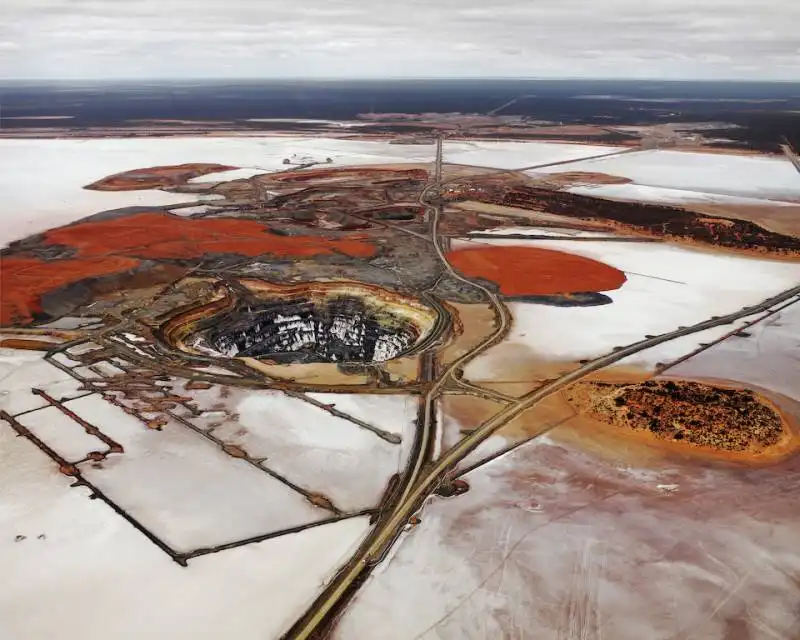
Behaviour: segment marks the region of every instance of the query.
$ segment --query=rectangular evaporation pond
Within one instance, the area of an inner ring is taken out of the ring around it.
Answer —
[[[64,317],[56,321],[47,324],[41,325],[41,328],[60,330],[72,330],[98,324],[102,322],[102,318],[98,317]]]
[[[172,420],[159,431],[148,429],[137,419],[96,395],[69,403],[70,410],[90,421],[123,446],[125,453],[105,460],[99,468],[92,465],[81,465],[84,476],[129,514],[173,549],[182,552],[233,542],[329,518],[333,513],[312,505],[301,495],[274,478],[243,460],[228,455],[218,446],[181,423]]]
[[[45,407],[49,404],[44,398],[31,392],[33,388],[44,390],[51,396],[58,400],[82,395],[87,392],[80,389],[81,383],[66,373],[42,359],[20,364],[9,374],[0,380],[0,407],[12,415]]]
[[[95,351],[102,350],[102,346],[95,343],[89,342],[85,342],[72,347],[66,349],[67,354],[76,356],[79,355],[83,355]]]
[[[85,379],[92,380],[118,376],[125,374],[125,371],[106,361],[99,361],[90,365],[97,371],[93,371],[89,366],[77,367],[74,370],[75,373]]]
[[[238,421],[229,421],[214,431],[214,435],[229,444],[241,447],[252,455],[265,459],[265,466],[309,490],[324,493],[338,508],[348,512],[355,512],[378,505],[380,498],[392,476],[402,470],[400,462],[403,448],[387,441],[370,431],[349,421],[329,414],[317,407],[298,399],[273,392],[250,392],[245,400],[238,405],[240,416]],[[355,409],[358,404],[351,402],[349,408]],[[347,406],[342,398],[341,405]]]
[[[81,365],[81,362],[68,357],[69,356],[62,352],[57,353],[53,354],[52,359],[57,362],[69,368]]]
[[[101,440],[86,432],[82,426],[63,413],[56,407],[49,407],[17,417],[18,422],[29,429],[32,433],[69,462],[73,462],[83,459],[92,451],[104,451],[108,448]]]

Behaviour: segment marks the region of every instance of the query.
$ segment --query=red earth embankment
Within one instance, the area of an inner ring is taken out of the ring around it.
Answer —
[[[86,189],[102,191],[122,191],[151,189],[165,187],[172,187],[184,184],[190,179],[212,173],[227,171],[238,168],[232,166],[207,163],[189,163],[180,165],[158,166],[131,170],[109,176],[84,187]]]
[[[139,260],[118,256],[111,256],[80,258],[52,261],[44,261],[32,256],[11,256],[3,259],[0,274],[2,289],[0,324],[7,325],[12,324],[23,325],[32,321],[32,314],[41,310],[39,301],[41,296],[46,293],[85,279],[125,272],[140,266]]]
[[[40,299],[42,295],[78,281],[126,272],[140,266],[144,260],[196,259],[215,254],[233,254],[251,257],[262,255],[281,258],[306,257],[337,252],[356,257],[370,257],[377,251],[374,244],[362,238],[334,239],[306,236],[282,236],[271,233],[268,227],[256,221],[236,219],[191,219],[175,217],[160,211],[152,211],[101,221],[87,221],[45,232],[42,246],[60,246],[73,249],[75,253],[69,258],[44,261],[29,253],[4,257],[1,271],[2,283],[2,324],[25,324],[31,322],[33,312],[41,310]]]
[[[114,254],[140,258],[192,258],[215,253],[226,253],[248,256],[267,254],[278,257],[309,256],[339,252],[358,257],[369,257],[375,253],[375,245],[362,239],[330,239],[308,236],[285,236],[271,233],[269,227],[257,221],[231,218],[198,219],[182,218],[156,211],[140,213],[109,220],[85,222],[52,230],[45,234],[47,245],[66,245],[77,249],[80,256],[84,257]]]
[[[340,179],[346,178],[375,180],[384,177],[389,177],[397,179],[411,179],[426,180],[429,173],[423,169],[407,169],[376,167],[361,167],[350,168],[325,168],[302,171],[288,171],[268,175],[269,180],[284,182],[306,182],[314,180],[321,180],[333,178]]]
[[[514,297],[533,295],[550,295],[608,291],[618,289],[626,280],[625,274],[613,267],[586,257],[551,250],[528,247],[510,246],[487,246],[455,250],[447,254],[447,258],[454,268],[467,277],[484,279],[496,283],[503,295]]]

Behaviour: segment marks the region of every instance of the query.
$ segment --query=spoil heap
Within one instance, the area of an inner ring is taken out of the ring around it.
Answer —
[[[568,398],[572,402],[587,405],[590,416],[601,421],[635,430],[646,430],[661,439],[685,442],[701,446],[730,451],[758,451],[777,444],[783,434],[783,423],[777,412],[759,398],[753,391],[723,388],[688,381],[650,381],[638,384],[585,383]]]

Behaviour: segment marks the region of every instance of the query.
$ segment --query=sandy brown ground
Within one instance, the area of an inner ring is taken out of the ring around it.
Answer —
[[[800,204],[789,206],[761,205],[744,205],[692,203],[685,206],[687,209],[701,213],[728,218],[734,218],[749,221],[773,232],[800,237]]]
[[[800,624],[800,601],[797,492],[800,488],[800,455],[767,467],[751,468],[690,458],[642,456],[638,445],[627,453],[627,460],[615,460],[552,437],[522,448],[465,476],[471,490],[458,497],[432,500],[421,514],[421,523],[401,539],[399,550],[363,588],[338,625],[336,640],[359,638],[454,640],[491,638],[557,640],[572,638],[627,640],[759,640],[795,638]]]
[[[627,640],[794,640],[800,627],[800,549],[798,545],[800,474],[800,377],[796,344],[800,305],[795,305],[771,320],[751,328],[751,337],[726,340],[673,369],[670,374],[712,384],[736,385],[723,376],[739,377],[742,385],[759,392],[781,412],[792,438],[758,459],[744,459],[657,441],[580,416],[570,418],[572,409],[562,396],[554,396],[517,419],[522,430],[504,429],[507,445],[538,432],[550,421],[567,420],[545,435],[465,475],[470,491],[458,497],[432,500],[421,514],[422,522],[402,538],[397,551],[359,594],[338,625],[335,640],[367,637],[451,640],[494,638],[523,639],[534,629],[537,640],[563,640],[573,638]],[[515,396],[537,385],[531,378],[558,374],[576,363],[532,363],[523,358],[509,366],[505,379],[528,375],[528,379],[495,383],[492,387]],[[459,430],[488,416],[497,407],[491,401],[459,398],[445,401],[444,427]],[[653,373],[633,367],[613,367],[591,377],[604,382],[643,381]]]
[[[576,171],[566,172],[544,174],[537,178],[537,182],[541,182],[547,184],[563,188],[581,185],[622,184],[627,184],[633,182],[629,178],[598,172]]]
[[[449,303],[456,313],[458,320],[458,325],[455,329],[458,334],[457,340],[451,341],[445,348],[441,350],[439,356],[441,363],[447,364],[468,352],[480,343],[495,330],[495,314],[493,308],[487,304],[471,304]]]
[[[690,376],[685,378],[731,388],[748,388],[757,392],[762,399],[781,415],[786,431],[779,443],[761,451],[741,452],[720,451],[711,448],[660,439],[647,431],[633,431],[602,422],[589,416],[585,410],[569,403],[566,391],[554,394],[513,420],[497,432],[511,444],[521,442],[546,432],[552,438],[616,461],[639,463],[648,460],[663,460],[671,457],[761,465],[768,465],[790,457],[800,451],[800,403],[784,395],[753,384],[744,384],[721,379],[711,380]],[[540,386],[546,381],[578,367],[579,363],[550,361],[530,358],[516,345],[509,345],[503,361],[509,364],[495,380],[475,380],[474,384],[517,398]],[[472,397],[455,397],[444,400],[443,412],[460,425],[461,433],[467,433],[490,416],[499,408],[494,404]],[[585,380],[610,383],[630,383],[647,381],[653,377],[652,371],[629,366],[617,366],[591,375]],[[685,379],[680,376],[668,376],[672,379]],[[504,349],[502,343],[493,349]]]
[[[10,338],[4,339],[0,338],[0,348],[19,349],[25,350],[46,351],[53,348],[55,343],[42,340]]]
[[[602,455],[610,455],[616,458],[627,458],[631,460],[662,457],[690,460],[704,460],[752,465],[770,465],[789,458],[800,451],[800,423],[796,417],[800,404],[788,398],[760,389],[752,389],[758,392],[761,401],[770,406],[779,414],[784,426],[784,433],[776,444],[759,450],[739,451],[729,451],[683,442],[662,439],[646,430],[634,430],[614,425],[592,416],[585,406],[576,406],[568,401],[565,394],[560,394],[560,403],[577,410],[578,414],[552,436]],[[736,385],[728,381],[716,381],[716,385],[731,388],[752,388],[752,386]]]
[[[515,418],[497,432],[498,435],[513,441],[525,440],[543,431],[564,423],[576,415],[575,410],[562,400],[559,394],[544,400],[533,409]],[[462,437],[472,431],[504,407],[500,403],[480,397],[469,395],[447,396],[442,400],[442,409],[446,424],[445,428],[448,438],[452,438],[456,430]],[[447,427],[451,422],[457,424],[458,428],[448,432]]]

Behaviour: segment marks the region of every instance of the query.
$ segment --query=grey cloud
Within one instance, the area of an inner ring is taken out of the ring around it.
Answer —
[[[535,76],[636,77],[744,77],[791,80],[800,78],[800,41],[795,27],[800,21],[800,3],[795,0],[607,0],[602,3],[590,0],[450,0],[307,0],[289,3],[283,0],[0,0],[0,77],[17,78],[48,77],[210,77],[235,75],[239,77]]]

